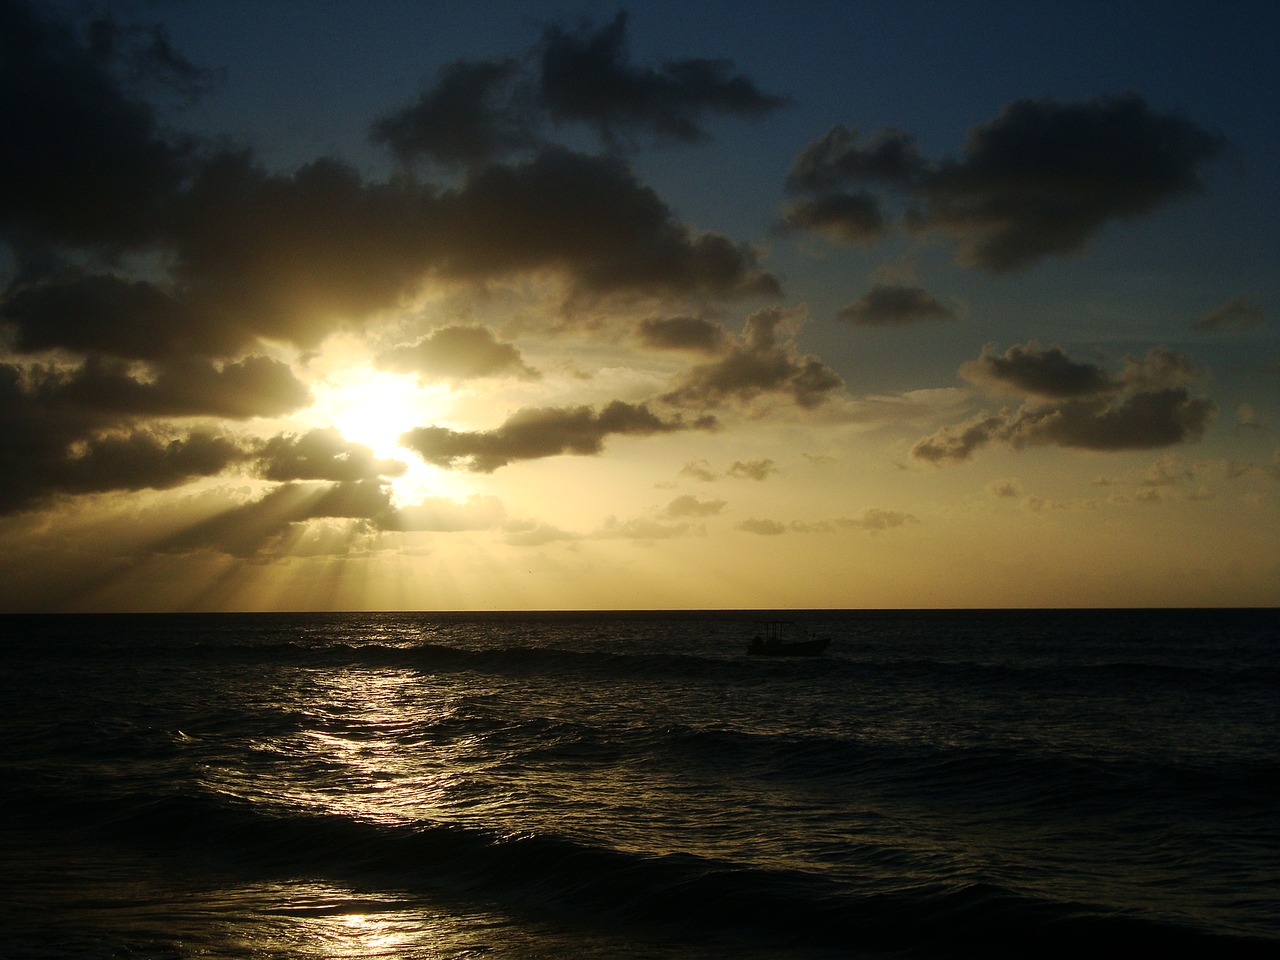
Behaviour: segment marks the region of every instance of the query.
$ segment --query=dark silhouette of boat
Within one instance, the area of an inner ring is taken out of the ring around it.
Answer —
[[[800,639],[783,639],[782,628],[789,624],[785,621],[772,621],[763,623],[764,631],[753,638],[748,648],[748,654],[759,656],[819,656],[825,651],[830,642],[827,638],[813,638],[805,635]]]

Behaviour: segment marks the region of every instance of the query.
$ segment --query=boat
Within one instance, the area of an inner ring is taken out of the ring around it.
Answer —
[[[824,652],[829,644],[828,638],[814,638],[804,635],[803,639],[783,640],[782,628],[789,624],[785,621],[771,621],[763,623],[764,631],[753,638],[747,652],[752,655],[763,656],[819,656]]]

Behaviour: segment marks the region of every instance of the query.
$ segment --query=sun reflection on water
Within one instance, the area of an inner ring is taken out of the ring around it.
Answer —
[[[223,771],[226,781],[220,786],[241,797],[366,821],[397,823],[438,817],[457,782],[457,768],[450,758],[457,746],[432,735],[432,727],[454,710],[449,694],[430,685],[416,671],[389,667],[345,670],[308,675],[304,688],[294,691],[295,703],[285,705],[298,718],[296,730],[254,743],[255,753],[264,761],[257,770]]]

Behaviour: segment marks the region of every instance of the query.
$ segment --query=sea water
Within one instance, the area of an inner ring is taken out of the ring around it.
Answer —
[[[785,616],[832,643],[821,658],[751,657],[745,650],[763,614],[287,614],[5,617],[0,627],[0,957],[354,958],[1019,956],[1180,947],[1205,956],[1280,956],[1280,616],[1270,611],[815,612]]]

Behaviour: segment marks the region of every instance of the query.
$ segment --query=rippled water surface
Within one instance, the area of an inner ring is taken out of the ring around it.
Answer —
[[[1239,957],[1280,952],[1280,750],[1276,611],[795,614],[795,628],[831,638],[822,658],[747,657],[755,615],[240,615],[5,618],[0,683],[0,957],[755,957],[917,956],[1024,955],[1050,941],[1069,950],[1180,946]]]

